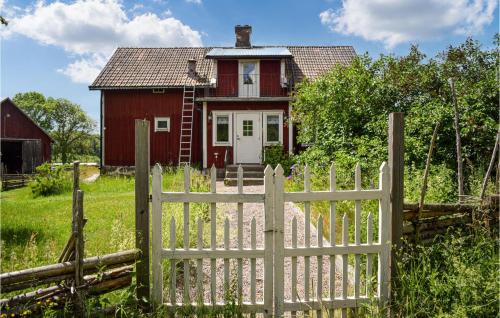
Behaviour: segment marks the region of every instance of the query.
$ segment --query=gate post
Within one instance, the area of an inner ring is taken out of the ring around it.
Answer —
[[[264,207],[265,211],[264,236],[264,249],[265,251],[264,260],[264,317],[272,317],[273,313],[273,254],[274,222],[273,208],[274,202],[274,191],[273,170],[269,164],[264,171],[264,182],[265,190]]]
[[[396,268],[396,252],[401,246],[401,242],[403,231],[403,211],[404,189],[404,115],[401,111],[389,114],[388,148],[388,150],[390,177],[390,187],[391,197],[390,207],[392,222],[392,242],[393,246],[392,250],[391,279],[394,283],[397,275]]]
[[[274,253],[274,313],[275,317],[283,317],[284,297],[284,175],[284,171],[281,165],[279,163],[275,169],[274,208]]]
[[[147,308],[147,303],[142,300],[144,299],[149,302],[150,298],[150,267],[149,263],[150,259],[149,254],[149,186],[150,164],[150,134],[149,121],[137,119],[135,121],[135,213],[136,235],[136,246],[140,251],[140,256],[136,266],[136,279],[137,287],[136,291],[137,297],[143,308]]]

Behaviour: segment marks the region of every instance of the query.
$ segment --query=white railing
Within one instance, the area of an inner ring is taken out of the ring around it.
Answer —
[[[225,306],[225,300],[217,296],[221,286],[226,294],[231,292],[232,278],[236,277],[235,299],[243,313],[262,313],[266,316],[280,316],[289,311],[293,316],[298,312],[316,311],[320,317],[324,310],[332,312],[339,308],[342,317],[347,317],[347,309],[359,307],[361,303],[373,299],[384,302],[390,298],[390,265],[391,231],[389,203],[389,173],[385,162],[380,169],[379,189],[361,190],[361,174],[359,165],[355,168],[355,190],[336,190],[335,168],[332,164],[330,175],[330,191],[311,191],[309,167],[304,168],[304,192],[285,192],[283,170],[280,165],[274,170],[269,166],[265,168],[264,193],[243,193],[243,170],[239,167],[237,193],[216,193],[216,168],[211,169],[211,188],[209,193],[190,193],[189,168],[184,169],[184,192],[162,192],[162,170],[158,164],[153,170],[153,227],[152,232],[153,302],[172,310],[184,306],[206,306],[211,308]],[[173,216],[169,221],[170,234],[169,247],[164,247],[162,236],[162,202],[179,202],[184,204],[183,225],[183,248],[176,248],[176,225]],[[197,238],[196,247],[191,247],[189,228],[190,216],[190,203],[210,202],[210,247],[205,246],[203,238],[204,220],[197,219]],[[312,201],[330,201],[330,242],[323,242],[323,216],[318,218],[316,243],[311,245],[311,205]],[[223,232],[223,244],[218,245],[217,203],[236,203],[236,241],[231,245],[229,219],[224,219]],[[298,245],[297,217],[287,218],[287,228],[291,228],[291,244],[285,244],[285,216],[286,202],[304,202],[304,237],[302,246]],[[349,220],[347,214],[343,215],[342,234],[342,244],[336,245],[336,202],[345,200],[354,202],[354,242],[349,241]],[[373,215],[369,213],[366,223],[366,242],[361,241],[361,202],[365,200],[378,200],[378,241],[373,241]],[[258,216],[263,218],[263,227],[257,232],[255,216],[250,222],[243,223],[244,205],[250,203],[263,204]],[[166,258],[169,262],[169,274],[168,295],[164,296],[163,262]],[[244,227],[250,227],[250,246],[244,246]],[[303,282],[298,281],[298,258],[303,264]],[[362,254],[364,262],[362,267],[367,271],[363,282],[360,274]],[[191,264],[196,264],[196,273],[192,282],[190,272]],[[264,276],[256,277],[258,259]],[[291,290],[285,293],[285,280],[291,280]],[[324,274],[323,257],[328,261],[329,271]],[[374,295],[370,293],[373,279],[378,287]],[[291,262],[291,273],[285,273],[285,262]],[[257,235],[263,237],[261,246],[257,246]],[[184,276],[182,281],[175,279],[179,271]],[[303,291],[299,296],[296,284],[301,284]],[[342,279],[337,283],[336,273],[342,273]],[[341,263],[341,271],[337,269],[337,255]],[[311,258],[315,258],[316,268],[311,267]],[[177,262],[182,262],[182,272],[177,269]],[[349,264],[349,255],[353,255],[353,265]],[[224,274],[218,277],[219,266]],[[376,266],[379,275],[372,275]],[[249,274],[242,270],[249,267]],[[338,285],[341,291],[336,293]],[[232,276],[231,269],[236,269]],[[206,287],[210,292],[204,293]]]

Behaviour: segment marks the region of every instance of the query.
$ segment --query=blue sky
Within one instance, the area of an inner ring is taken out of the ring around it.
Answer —
[[[399,55],[407,53],[410,43],[417,43],[426,54],[432,55],[444,49],[447,45],[461,43],[468,34],[479,40],[486,46],[491,46],[493,37],[499,26],[497,1],[493,0],[343,0],[240,1],[218,0],[161,0],[141,1],[97,0],[47,1],[43,2],[0,0],[1,13],[10,21],[9,26],[0,28],[1,44],[1,98],[11,96],[16,93],[34,90],[49,96],[67,98],[79,104],[96,120],[99,114],[99,92],[89,91],[87,87],[117,46],[234,46],[234,24],[249,24],[253,26],[252,44],[337,45],[352,45],[358,53],[368,52],[372,56],[391,53]]]

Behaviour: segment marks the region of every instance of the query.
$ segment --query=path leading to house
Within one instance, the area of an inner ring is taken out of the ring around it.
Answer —
[[[256,224],[256,241],[258,249],[264,247],[264,207],[262,203],[245,203],[243,214],[243,240],[244,248],[250,248],[251,240],[250,232],[252,220],[255,216]],[[238,220],[237,209],[237,204],[219,203],[217,207],[218,219],[218,237],[219,247],[223,247],[222,242],[223,229],[222,225],[226,217],[230,220],[230,236],[231,248],[237,248],[237,224]],[[300,208],[292,203],[285,203],[285,247],[291,246],[291,226],[293,217],[297,217],[298,241],[298,246],[304,246],[304,215]],[[243,287],[244,301],[248,301],[250,297],[250,263],[248,259],[243,259]],[[257,302],[263,301],[263,260],[258,258],[256,270],[256,282]],[[297,283],[298,299],[304,300],[304,259],[299,256],[297,267]],[[317,257],[310,257],[310,276],[312,281],[310,287],[310,296],[311,300],[315,298],[317,286]],[[223,279],[224,267],[223,260],[217,260],[217,300],[221,301],[224,297]],[[285,299],[291,299],[291,261],[288,257],[285,261]],[[203,266],[204,276],[204,293],[206,302],[210,301],[210,261],[205,261]],[[329,288],[329,257],[323,257],[323,296],[327,297]],[[217,193],[232,193],[237,192],[237,187],[227,187],[221,182],[217,182]],[[264,185],[244,186],[244,193],[264,193]],[[237,268],[237,260],[231,260],[231,280],[234,280],[233,290],[236,290]],[[315,226],[311,225],[311,245],[317,246],[317,231]],[[341,273],[336,273],[336,294],[340,296]],[[337,272],[341,270],[341,257],[337,256],[336,261]],[[325,246],[329,245],[328,241],[323,240]],[[191,295],[195,295],[194,290]]]

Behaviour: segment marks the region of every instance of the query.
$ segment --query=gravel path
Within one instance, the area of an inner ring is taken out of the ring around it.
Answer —
[[[256,219],[257,248],[264,248],[264,207],[262,203],[246,203],[243,208],[243,240],[244,248],[250,248],[251,241],[250,230],[252,217]],[[218,218],[218,247],[223,248],[222,236],[224,219],[228,217],[230,224],[230,242],[231,248],[237,248],[237,204],[225,203],[218,203],[217,208]],[[291,225],[293,217],[297,216],[298,246],[304,246],[304,214],[294,203],[285,203],[285,247],[291,246]],[[263,259],[256,259],[256,302],[263,302]],[[304,289],[304,258],[298,257],[297,268],[297,299],[305,300]],[[249,259],[243,259],[243,301],[250,301],[250,264]],[[317,287],[317,257],[310,257],[310,298],[315,299]],[[217,278],[217,301],[222,301],[224,297],[223,279],[224,267],[223,260],[217,260],[216,264]],[[205,259],[203,263],[204,281],[204,302],[210,302],[210,261]],[[285,261],[285,300],[291,300],[291,261],[288,257]],[[329,284],[329,270],[330,266],[329,257],[323,257],[323,296],[328,296]],[[237,267],[237,260],[231,260],[230,266],[232,289],[236,291]],[[237,192],[237,187],[227,187],[221,182],[217,182],[217,193],[232,193]],[[244,193],[264,193],[264,186],[244,186]],[[317,228],[311,224],[311,245],[317,246]],[[191,299],[195,299],[196,292],[194,288],[195,278],[195,268],[193,268],[191,282]],[[340,288],[341,274],[337,272],[336,276],[336,294],[340,296]],[[341,270],[341,257],[337,256],[336,261],[337,271]],[[177,289],[178,302],[182,299],[181,290]],[[323,240],[324,247],[329,245],[328,241]]]

